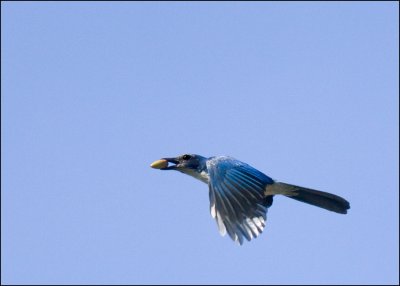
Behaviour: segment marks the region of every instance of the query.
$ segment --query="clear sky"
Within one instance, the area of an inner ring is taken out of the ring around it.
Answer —
[[[180,3],[90,2],[57,3],[53,2],[1,2],[1,195],[1,251],[2,283],[46,284],[51,283],[131,284],[140,283],[245,283],[266,284],[373,283],[394,284],[399,282],[399,4],[395,2],[283,2]],[[340,215],[283,197],[276,197],[268,215],[267,227],[259,238],[239,247],[227,237],[221,237],[209,212],[208,186],[178,172],[164,172],[148,167],[151,162],[162,157],[179,155],[188,152],[205,156],[229,155],[248,163],[277,180],[342,195],[352,203],[348,215]]]

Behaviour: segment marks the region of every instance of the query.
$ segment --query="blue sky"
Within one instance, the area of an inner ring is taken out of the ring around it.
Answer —
[[[399,283],[399,18],[397,2],[319,2],[313,3],[243,2],[203,3],[75,2],[71,3],[39,2],[1,2],[1,19],[1,168],[1,246],[2,284],[24,283],[33,284],[89,283],[94,284],[174,283],[337,284]],[[267,228],[259,238],[240,247],[218,233],[216,224],[210,216],[207,185],[176,172],[162,172],[148,167],[153,160],[189,152],[205,156],[229,155],[246,162],[278,180],[338,194],[352,202],[348,215],[337,214],[277,196],[268,214]]]

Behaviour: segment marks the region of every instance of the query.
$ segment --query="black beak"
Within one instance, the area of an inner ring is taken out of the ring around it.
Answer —
[[[162,160],[166,160],[167,162],[175,164],[175,165],[167,166],[167,167],[160,169],[163,170],[176,170],[177,168],[177,166],[175,166],[180,163],[179,162],[176,158],[162,158]]]

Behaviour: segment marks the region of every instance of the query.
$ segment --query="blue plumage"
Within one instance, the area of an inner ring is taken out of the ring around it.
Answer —
[[[161,159],[174,164],[160,169],[165,170],[176,170],[191,176],[209,185],[210,213],[216,221],[221,235],[228,234],[232,240],[242,244],[245,239],[250,240],[259,236],[265,228],[267,210],[272,204],[274,195],[282,195],[338,213],[346,213],[350,206],[346,200],[338,196],[328,193],[283,183],[276,182],[268,176],[247,164],[228,156],[218,156],[207,158],[193,154],[187,154],[174,158],[167,158]]]

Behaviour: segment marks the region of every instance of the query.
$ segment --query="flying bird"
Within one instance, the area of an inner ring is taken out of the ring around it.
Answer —
[[[242,245],[245,239],[249,241],[259,236],[265,228],[268,208],[272,205],[274,195],[281,195],[301,202],[306,203],[331,211],[345,215],[350,207],[350,203],[340,196],[329,193],[280,182],[273,179],[247,164],[228,156],[216,156],[207,158],[194,154],[186,154],[173,158],[163,158],[152,163],[150,167],[162,170],[176,170],[193,177],[209,185],[210,215],[216,220],[219,231],[222,236],[227,233],[232,240]]]

